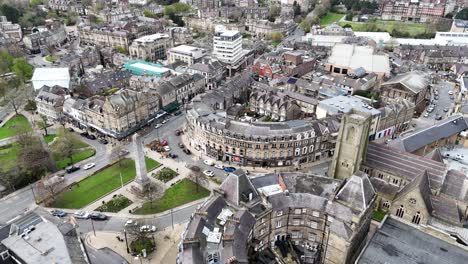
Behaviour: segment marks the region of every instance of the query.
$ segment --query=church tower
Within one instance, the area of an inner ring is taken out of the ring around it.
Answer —
[[[361,163],[365,157],[367,148],[370,126],[372,117],[370,113],[361,112],[354,109],[350,113],[344,114],[342,120],[337,141],[333,158],[328,173],[329,177],[341,179],[347,179],[359,170]]]

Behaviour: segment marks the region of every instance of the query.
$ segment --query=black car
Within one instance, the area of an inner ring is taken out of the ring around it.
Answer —
[[[68,129],[69,132],[74,132],[74,129],[70,127]]]
[[[72,166],[66,169],[67,174],[68,172],[69,174],[74,172],[80,169],[80,167],[76,166]]]
[[[188,155],[192,154],[190,153],[192,152],[188,149],[186,148],[182,150],[184,151],[183,152],[187,154]]]
[[[99,139],[99,142],[102,144],[108,144],[108,140],[107,140],[103,138]]]
[[[105,215],[101,213],[99,213],[94,212],[93,214],[92,212],[89,216],[92,220],[103,221],[108,219],[109,218]]]
[[[79,134],[84,137],[88,137],[90,135],[86,132],[83,132]]]
[[[438,114],[437,116],[436,114],[435,120],[441,120],[442,118],[442,116]]]
[[[177,145],[182,149],[186,148],[185,147],[184,144],[180,143]]]
[[[174,159],[178,157],[178,155],[171,153],[169,153],[168,156]]]
[[[87,138],[91,140],[95,140],[96,138],[97,137],[91,134],[88,134]]]
[[[52,210],[50,213],[54,216],[63,217],[67,215],[67,213],[61,210]]]
[[[176,111],[174,114],[174,116],[177,116],[181,114],[181,111]]]

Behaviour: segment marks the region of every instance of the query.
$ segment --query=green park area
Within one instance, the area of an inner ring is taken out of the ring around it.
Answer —
[[[109,201],[106,202],[96,209],[96,211],[105,212],[112,212],[116,213],[127,207],[132,204],[132,203],[133,202],[126,197],[121,195],[117,195],[119,196],[114,197]]]
[[[19,147],[17,143],[13,143],[6,145],[0,146],[0,160],[3,162],[0,162],[0,170],[3,171],[8,171],[14,167],[16,165],[17,161],[17,157],[19,149]]]
[[[74,164],[91,157],[94,156],[96,151],[93,149],[85,149],[87,150],[82,150],[72,155],[73,164]],[[64,169],[72,164],[70,164],[70,159],[61,155],[57,154],[53,155],[56,165],[57,169],[60,170]]]
[[[79,182],[75,184],[68,190],[62,193],[54,203],[54,207],[61,208],[73,208],[77,209],[85,206],[118,188],[121,186],[121,181],[120,174],[121,172],[123,183],[125,184],[132,181],[136,177],[135,162],[130,159],[123,159],[120,163],[116,163],[106,168],[101,170]]]
[[[193,182],[187,179],[183,179],[183,180],[176,184],[166,190],[164,194],[161,198],[154,201],[145,203],[141,208],[136,209],[133,213],[142,215],[159,213],[199,199],[209,196],[210,192],[206,189],[198,185],[198,192],[197,189],[197,185]]]
[[[55,134],[49,134],[45,136],[44,135],[44,139],[47,144],[49,144],[58,136]]]
[[[320,25],[321,27],[326,26],[333,23],[333,22],[337,22],[343,18],[346,15],[337,13],[329,12],[320,20]]]
[[[69,157],[65,157],[59,151],[55,151],[59,148],[60,141],[61,139],[60,135],[63,135],[64,131],[59,131],[59,134],[50,134],[44,137],[45,141],[49,144],[49,148],[53,154],[53,158],[56,164],[57,169],[60,170],[72,165],[71,162],[72,160],[74,165],[76,163],[91,157],[95,155],[96,151],[93,149],[86,143],[77,138],[75,135],[69,134],[70,135],[66,138],[71,141],[74,152],[71,160]]]
[[[161,164],[155,160],[146,156],[145,157],[146,168],[148,172],[153,170],[159,167],[160,165],[161,167]]]
[[[23,129],[28,130],[32,130],[31,126],[28,121],[27,118],[22,115],[16,115],[10,119],[1,127],[0,128],[0,139],[3,139],[11,137],[16,135],[18,131],[19,130]]]
[[[393,21],[373,20],[366,22],[351,22],[347,21],[339,22],[339,25],[344,27],[349,26],[355,31],[360,32],[386,32],[390,33],[394,37],[423,37],[423,35],[431,35],[436,30],[433,25],[426,23],[415,23],[411,22]],[[439,31],[444,31],[443,28],[438,28]]]
[[[386,212],[378,210],[377,210],[373,212],[372,219],[376,221],[381,222],[385,216],[386,214]]]

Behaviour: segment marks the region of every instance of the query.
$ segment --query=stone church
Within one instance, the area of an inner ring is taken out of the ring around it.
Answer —
[[[335,153],[328,173],[331,178],[347,179],[359,171],[366,173],[369,177],[377,193],[376,209],[385,211],[413,225],[430,226],[453,234],[458,238],[468,242],[468,229],[461,227],[467,218],[468,208],[468,181],[463,173],[458,171],[449,169],[447,165],[443,163],[440,153],[436,151],[432,154],[421,157],[383,144],[379,144],[367,141],[371,119],[367,114],[355,110],[345,115],[344,114],[337,141]]]

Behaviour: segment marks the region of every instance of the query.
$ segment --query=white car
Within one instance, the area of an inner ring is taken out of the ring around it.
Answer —
[[[158,123],[155,127],[155,129],[157,129],[161,127],[163,127],[161,126],[163,125]]]
[[[95,165],[95,163],[89,163],[83,166],[85,167],[82,167],[86,170],[93,168]]]
[[[163,124],[167,123],[168,120],[166,119],[162,121],[162,125]]]
[[[156,227],[153,225],[144,225],[140,227],[140,232],[156,232]]]
[[[425,113],[424,116],[425,117],[429,117],[429,113]]]
[[[221,164],[216,164],[214,167],[218,169],[219,169],[223,170],[224,168],[225,167]]]
[[[130,226],[134,226],[138,224],[136,221],[132,220],[127,220],[125,224],[125,227]]]
[[[88,219],[89,217],[89,212],[85,211],[78,211],[73,214],[75,218],[82,219]]]
[[[169,146],[164,146],[163,150],[164,148],[164,151],[169,152],[171,150]]]
[[[453,95],[454,94],[452,90],[451,89],[448,93],[449,95]]]
[[[213,160],[204,160],[204,164],[208,165],[209,166],[213,166],[215,164]]]
[[[214,177],[214,172],[209,170],[205,170],[203,173],[207,176],[210,177]]]

